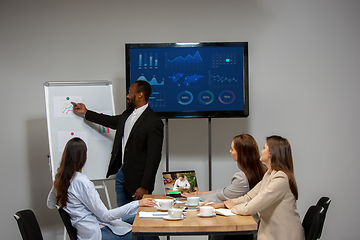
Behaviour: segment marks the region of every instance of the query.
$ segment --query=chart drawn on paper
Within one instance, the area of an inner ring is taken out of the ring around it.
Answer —
[[[103,126],[99,124],[92,123],[91,125],[93,126],[94,131],[91,132],[93,132],[93,136],[94,140],[104,140],[110,137],[107,135],[110,135],[114,133],[114,131],[108,127]],[[111,111],[109,110],[103,110],[98,112],[101,114],[111,115]]]
[[[55,96],[54,99],[54,111],[55,117],[74,117],[75,115],[73,112],[73,105],[70,103],[73,102],[77,103],[82,102],[82,96]]]

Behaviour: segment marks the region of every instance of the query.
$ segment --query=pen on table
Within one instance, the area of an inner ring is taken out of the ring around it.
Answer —
[[[203,205],[204,206],[208,205],[213,204],[213,202],[209,202]]]
[[[153,202],[158,206],[156,207],[160,207],[158,202],[154,200],[151,201]]]

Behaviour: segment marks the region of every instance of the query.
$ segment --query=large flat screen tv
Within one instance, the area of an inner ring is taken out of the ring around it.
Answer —
[[[248,59],[248,42],[203,42],[201,43],[133,43],[125,44],[126,58],[126,84],[127,88],[137,80],[144,80],[149,82],[152,88],[152,93],[149,100],[149,105],[161,118],[200,117],[206,118],[245,117],[249,116],[249,95],[248,84],[249,80]]]

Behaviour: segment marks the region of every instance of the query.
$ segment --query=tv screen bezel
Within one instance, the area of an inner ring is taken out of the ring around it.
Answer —
[[[190,47],[194,47],[235,46],[243,46],[243,54],[244,92],[244,110],[224,111],[181,111],[165,112],[155,111],[159,116],[159,117],[164,119],[173,118],[237,118],[245,118],[249,116],[249,69],[248,46],[248,42],[200,42],[198,43],[125,43],[126,84],[126,92],[129,89],[131,80],[130,78],[131,74],[130,55],[131,49],[150,48],[173,48]]]

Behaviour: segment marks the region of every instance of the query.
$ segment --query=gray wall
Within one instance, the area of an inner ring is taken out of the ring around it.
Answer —
[[[358,147],[359,125],[360,53],[360,2],[355,0],[320,0],[316,1],[262,0],[206,1],[200,0],[118,1],[78,0],[47,1],[33,0],[29,1],[1,0],[0,5],[0,91],[2,100],[1,141],[0,148],[1,154],[0,183],[1,200],[0,229],[1,239],[22,239],[12,215],[19,209],[30,208],[35,211],[46,239],[62,239],[62,226],[57,212],[46,208],[46,197],[51,185],[47,156],[49,152],[45,111],[43,83],[47,81],[108,80],[113,82],[117,114],[125,107],[125,78],[124,43],[136,42],[243,41],[249,41],[250,71],[250,116],[245,119],[213,119],[212,124],[212,138],[214,169],[214,188],[220,188],[228,184],[232,175],[237,169],[228,151],[233,136],[244,132],[252,134],[262,149],[266,136],[273,134],[283,135],[289,139],[292,145],[295,164],[295,172],[300,194],[298,205],[299,212],[302,218],[309,205],[313,204],[323,195],[330,196],[333,201],[329,210],[322,239],[357,239],[360,234],[360,209],[357,201],[360,197],[357,176],[360,166]],[[207,190],[207,119],[169,120],[170,152],[170,169],[195,169],[199,176],[200,189]],[[160,178],[154,193],[163,193]],[[163,162],[158,172],[166,170]],[[113,187],[110,182],[110,191],[114,200]]]

